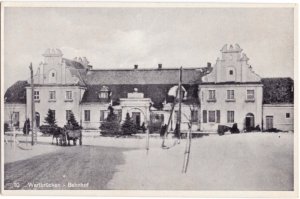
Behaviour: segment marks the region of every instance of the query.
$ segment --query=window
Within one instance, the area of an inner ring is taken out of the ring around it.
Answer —
[[[215,99],[215,90],[209,90],[209,99]]]
[[[109,88],[107,86],[103,86],[100,90],[99,94],[99,98],[102,99],[108,99],[109,95]]]
[[[51,110],[53,115],[54,120],[55,118],[55,110]]]
[[[229,75],[233,75],[233,70],[230,70],[229,73]]]
[[[104,121],[104,115],[105,111],[104,110],[100,110],[100,121]]]
[[[90,110],[85,110],[84,113],[85,113],[84,117],[85,121],[90,121]]]
[[[234,90],[227,90],[227,99],[232,99],[233,101],[234,97]]]
[[[54,91],[49,91],[49,93],[50,97],[49,95],[50,99],[54,100],[55,98],[56,100],[56,92]]]
[[[286,118],[290,118],[290,113],[286,113]]]
[[[198,110],[192,110],[191,112],[191,116],[192,122],[198,122]]]
[[[209,111],[209,122],[215,122],[215,111]]]
[[[205,110],[203,110],[203,123],[207,123],[207,111]]]
[[[220,123],[220,110],[215,110],[217,111],[208,111],[208,122],[215,123],[213,122],[217,123]],[[203,123],[207,123],[207,111],[205,110],[203,110]]]
[[[34,99],[39,99],[39,91],[34,91]]]
[[[71,110],[66,110],[66,120],[68,121],[70,118],[71,114]]]
[[[66,91],[66,99],[72,99],[72,91]]]
[[[227,122],[230,123],[234,123],[234,111],[227,111]]]
[[[247,99],[250,100],[248,99],[253,100],[254,98],[254,90],[247,90]]]
[[[108,97],[108,92],[106,91],[101,91],[99,97],[103,99],[107,99]]]

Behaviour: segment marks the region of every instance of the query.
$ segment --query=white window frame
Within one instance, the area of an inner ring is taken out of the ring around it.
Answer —
[[[49,91],[49,99],[52,100],[56,100],[56,91]],[[51,96],[51,93],[54,93],[54,98],[51,98],[52,94]]]
[[[230,111],[232,110],[228,111],[227,112],[227,123],[234,123],[234,111]]]
[[[84,110],[84,121],[86,122],[90,122],[90,114],[91,116],[90,110]],[[87,118],[87,113],[89,113],[88,116]]]
[[[109,91],[100,91],[99,98],[102,99],[108,99],[108,95],[109,97],[108,92]]]
[[[235,98],[234,94],[234,90],[227,90],[226,96],[227,94],[227,100],[234,100]]]
[[[246,99],[249,100],[254,100],[255,98],[255,93],[254,89],[247,89],[246,94]],[[253,91],[253,94],[249,94],[248,91]],[[252,96],[250,99],[249,96]]]
[[[72,100],[73,95],[72,97],[72,91],[66,91],[65,99],[70,100]],[[70,93],[70,95],[67,94]]]
[[[216,91],[214,90],[208,90],[208,100],[215,100],[216,98]]]
[[[208,117],[207,122],[210,123],[216,123],[216,118],[217,120],[216,116],[216,112],[218,111],[214,110],[207,110],[207,115]],[[210,121],[210,112],[214,112],[214,121]]]
[[[66,119],[67,121],[71,118],[70,117],[72,110],[66,110]]]
[[[39,100],[39,91],[34,91],[34,98],[35,100]]]

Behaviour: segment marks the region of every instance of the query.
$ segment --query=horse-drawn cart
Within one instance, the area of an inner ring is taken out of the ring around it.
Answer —
[[[81,129],[68,129],[64,128],[64,134],[63,132],[64,136],[63,137],[64,141],[64,145],[66,145],[66,141],[68,141],[68,145],[70,145],[70,140],[73,140],[73,145],[76,145],[76,141],[79,140],[79,145],[82,145],[82,133]]]
[[[76,145],[77,140],[79,140],[79,144],[82,145],[82,133],[81,128],[79,129],[69,129],[66,127],[62,128],[58,127],[54,132],[53,134],[52,145],[53,143],[53,139],[56,138],[56,141],[57,145],[59,144],[63,146],[67,145],[67,141],[69,146],[70,144],[70,140],[73,140],[73,145]]]

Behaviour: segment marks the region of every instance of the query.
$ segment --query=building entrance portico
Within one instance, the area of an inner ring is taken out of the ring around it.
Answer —
[[[139,93],[137,89],[135,88],[133,93],[128,93],[128,98],[121,98],[120,101],[120,105],[122,108],[122,121],[124,121],[126,117],[126,114],[129,113],[137,127],[140,127],[143,123],[147,124],[150,119],[149,106],[150,108],[151,99],[149,98],[144,98],[144,94],[143,93]]]

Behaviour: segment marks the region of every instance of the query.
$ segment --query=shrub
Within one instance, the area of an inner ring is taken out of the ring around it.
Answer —
[[[101,124],[99,128],[101,130],[101,134],[104,135],[104,134],[106,135],[111,134],[109,135],[113,135],[120,131],[120,126],[117,115],[113,112],[113,109],[110,105],[108,109],[110,110],[110,111],[106,119],[106,121]]]
[[[43,121],[51,126],[54,126],[56,123],[56,121],[53,111],[52,112],[49,108],[48,110],[47,117],[45,117],[45,121]]]
[[[130,117],[129,113],[127,113],[126,116],[126,118],[123,124],[121,130],[122,128],[122,134],[125,135],[129,135],[138,133],[137,132],[137,130],[136,126]]]
[[[82,128],[78,123],[72,111],[71,111],[70,115],[69,122],[71,122],[72,126],[72,129],[76,130],[77,129],[82,129]]]

